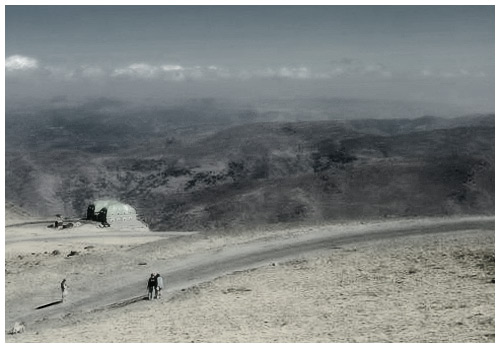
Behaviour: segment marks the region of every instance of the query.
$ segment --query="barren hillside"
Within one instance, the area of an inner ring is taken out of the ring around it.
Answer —
[[[134,205],[153,230],[192,230],[263,225],[307,223],[350,219],[467,214],[488,214],[494,211],[494,115],[479,115],[452,119],[426,116],[414,119],[371,119],[243,123],[234,121],[247,116],[254,120],[263,116],[244,109],[225,111],[206,125],[192,123],[204,107],[210,115],[218,111],[210,104],[201,104],[188,110],[162,110],[148,113],[142,118],[133,118],[131,114],[114,117],[107,110],[115,106],[112,102],[102,102],[90,109],[67,108],[43,117],[51,122],[45,125],[32,114],[9,116],[6,158],[6,200],[37,216],[62,213],[68,216],[83,216],[88,203],[94,199],[112,197]],[[232,117],[233,121],[226,127],[221,124]]]

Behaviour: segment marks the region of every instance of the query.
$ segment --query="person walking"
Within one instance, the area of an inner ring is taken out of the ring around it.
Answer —
[[[66,282],[66,279],[62,279],[64,280],[61,283],[62,301],[63,302],[65,301],[68,294],[68,286]]]
[[[163,281],[163,277],[159,274],[157,274],[156,279],[156,298],[159,299],[161,298],[161,292],[164,286]]]
[[[151,273],[151,275],[149,279],[148,280],[147,286],[148,294],[148,299],[151,300],[152,300],[154,296],[154,292],[156,287],[156,278],[154,273]]]

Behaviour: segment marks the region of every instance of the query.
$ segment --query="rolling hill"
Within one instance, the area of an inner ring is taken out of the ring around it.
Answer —
[[[198,123],[173,126],[168,122],[146,116],[142,119],[108,117],[82,111],[74,117],[52,114],[42,122],[33,116],[7,119],[6,174],[6,201],[39,216],[61,213],[67,216],[84,216],[88,203],[94,199],[112,197],[134,205],[153,230],[194,230],[229,229],[279,224],[316,223],[339,220],[393,217],[468,214],[492,214],[494,210],[494,115],[479,115],[456,118],[425,117],[408,119],[355,119],[285,122],[223,123],[220,119],[204,126]]]

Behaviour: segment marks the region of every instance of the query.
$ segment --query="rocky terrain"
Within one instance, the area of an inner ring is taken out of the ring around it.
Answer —
[[[390,104],[331,100],[316,103],[264,104],[259,108],[201,100],[182,106],[126,108],[116,100],[101,99],[73,105],[61,101],[6,108],[6,326],[6,342],[494,342],[495,253],[494,246],[494,115],[472,115],[460,117],[436,117]],[[84,217],[89,202],[109,197],[133,205],[151,230],[131,231],[116,225],[104,230],[89,221],[70,229],[56,230],[47,227],[57,213],[66,218]],[[164,300],[152,302],[141,301],[146,278],[156,270],[168,275]],[[69,301],[59,304],[59,282],[66,277],[70,285]],[[337,235],[346,237],[324,245],[322,239],[307,250],[306,239]],[[265,254],[267,262],[256,264],[250,252],[263,253],[273,245],[278,248]],[[283,248],[293,241],[298,249]],[[457,229],[441,228],[452,223]],[[278,258],[285,252],[287,261]]]
[[[494,219],[490,217],[393,220],[313,226],[280,230],[248,230],[243,233],[180,234],[108,231],[88,227],[71,230],[49,231],[42,225],[26,225],[6,228],[6,333],[17,327],[25,331],[4,336],[8,343],[35,342],[39,343],[66,342],[110,343],[115,342],[382,342],[495,342],[495,252]],[[272,259],[259,267],[241,266],[238,271],[203,279],[191,272],[190,259],[202,257],[204,265],[223,266],[217,257],[232,250],[248,251],[248,246],[265,246],[276,243],[300,242],[316,235],[342,234],[368,236],[375,231],[381,231],[400,230],[399,236],[365,241],[361,238],[306,253],[291,254],[287,260]],[[150,302],[144,300],[146,280],[152,271],[160,272],[165,278],[164,298]],[[70,286],[67,301],[61,305],[59,283],[64,277]],[[456,230],[442,228],[450,224],[461,227]],[[137,296],[130,301],[130,293]],[[180,273],[175,270],[184,267]]]
[[[7,113],[6,172],[6,200],[36,215],[84,216],[88,203],[98,198],[114,198],[133,205],[153,230],[211,230],[266,225],[307,224],[312,222],[391,217],[433,216],[494,213],[494,115],[479,115],[454,118],[424,117],[396,119],[330,119],[338,114],[322,111],[321,117],[305,113],[307,121],[283,122],[283,112],[261,111],[243,107],[219,107],[211,102],[201,101],[186,108],[167,108],[121,111],[121,104],[115,101],[103,100],[78,106],[48,107],[35,110],[9,109]]]

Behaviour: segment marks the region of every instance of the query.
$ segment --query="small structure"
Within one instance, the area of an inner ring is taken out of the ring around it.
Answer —
[[[136,221],[138,223],[136,210],[130,205],[114,200],[98,200],[88,206],[87,211],[87,220],[91,220],[101,222],[102,225],[107,227],[111,224],[130,225],[135,225]]]
[[[78,222],[69,222],[65,221],[63,217],[59,214],[56,214],[56,217],[54,223],[47,226],[49,228],[54,228],[59,230],[64,229],[76,227],[80,226],[80,223]]]
[[[60,214],[56,214],[56,219],[54,223],[54,227],[57,228],[61,227],[62,228],[64,221],[64,220]]]

